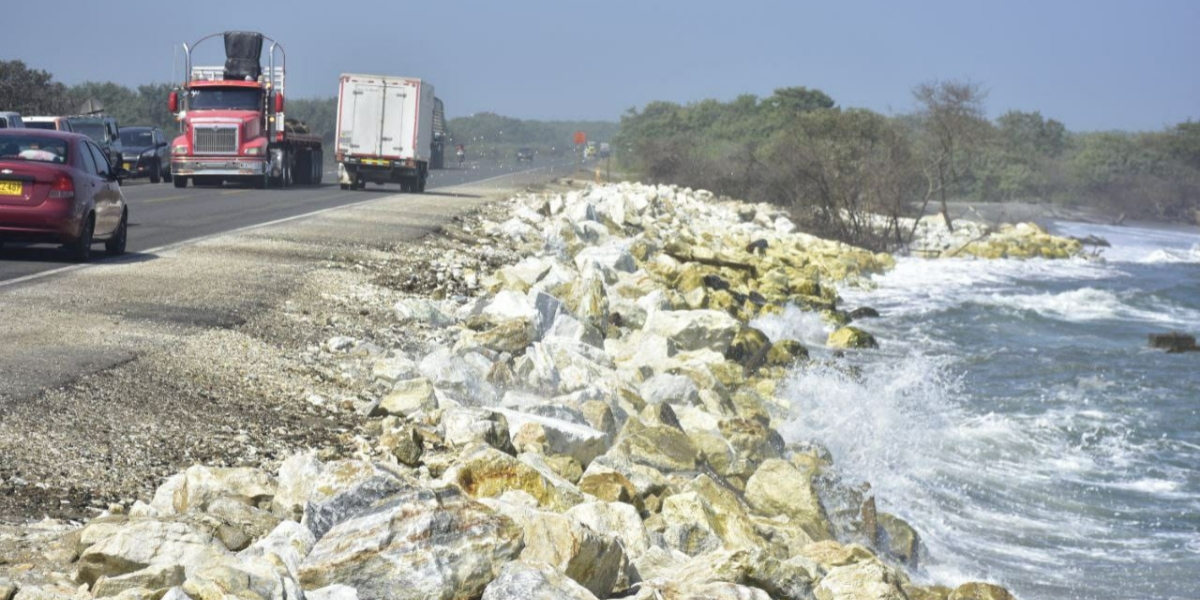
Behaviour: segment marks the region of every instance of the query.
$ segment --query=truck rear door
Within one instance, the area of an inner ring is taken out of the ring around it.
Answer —
[[[381,83],[369,83],[360,81],[355,84],[349,100],[349,115],[343,115],[343,123],[348,122],[351,135],[347,149],[350,154],[376,156],[381,155],[382,128],[384,113],[384,98],[385,86]]]
[[[391,157],[411,157],[411,151],[405,155],[405,142],[406,119],[411,119],[407,106],[410,88],[402,82],[388,81],[384,94],[384,104],[381,146],[381,155]]]

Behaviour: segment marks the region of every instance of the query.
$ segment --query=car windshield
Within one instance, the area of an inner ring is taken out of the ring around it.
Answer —
[[[128,146],[148,146],[153,145],[153,135],[151,130],[140,130],[122,129],[120,132],[120,138],[123,145]]]
[[[55,130],[56,126],[54,122],[46,121],[24,121],[25,128],[47,130]]]
[[[105,138],[105,128],[103,123],[99,121],[73,121],[72,126],[74,131],[86,135],[98,143],[104,144],[107,140]]]
[[[0,136],[0,160],[20,160],[61,164],[65,163],[67,159],[67,143],[63,140],[46,138],[35,135]]]
[[[216,109],[249,110],[260,110],[262,90],[247,88],[218,88],[204,87],[190,89],[188,93],[189,101],[188,110],[211,110]]]

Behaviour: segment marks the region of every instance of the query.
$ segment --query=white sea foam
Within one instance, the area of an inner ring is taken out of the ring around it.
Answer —
[[[1111,226],[1064,222],[1055,224],[1054,231],[1059,234],[1079,237],[1098,236],[1108,241],[1112,246],[1101,249],[1101,255],[1108,261],[1123,263],[1200,263],[1200,233],[1189,230],[1168,229],[1144,227]]]

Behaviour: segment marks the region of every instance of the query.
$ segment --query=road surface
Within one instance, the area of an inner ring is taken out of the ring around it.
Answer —
[[[130,213],[130,227],[127,250],[132,254],[151,252],[164,247],[225,232],[294,217],[326,209],[363,202],[380,196],[399,193],[399,185],[370,186],[364,191],[344,191],[337,185],[334,172],[327,171],[322,185],[262,190],[233,186],[176,188],[169,183],[151,184],[141,180],[127,182],[123,189]],[[59,270],[71,263],[65,251],[53,244],[9,245],[0,251],[0,284],[23,281]],[[463,167],[431,171],[427,187],[429,191],[530,171],[547,171],[572,167],[568,158],[559,161],[547,160],[535,165],[526,164],[468,163]],[[106,261],[102,246],[98,245],[93,250],[93,262]]]

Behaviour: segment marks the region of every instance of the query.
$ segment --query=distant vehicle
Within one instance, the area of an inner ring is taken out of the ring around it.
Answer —
[[[218,185],[226,181],[236,181],[262,188],[270,186],[288,187],[294,184],[319,184],[323,174],[322,137],[309,131],[305,125],[285,117],[286,54],[278,42],[257,32],[230,31],[206,36],[191,45],[183,45],[184,82],[168,96],[168,109],[182,122],[182,133],[171,142],[169,168],[176,188],[185,188],[188,183]],[[201,43],[217,37],[223,38],[227,60],[223,66],[192,66],[192,54]],[[261,64],[263,40],[270,42],[267,70]]]
[[[598,155],[599,158],[607,158],[611,156],[611,148],[609,143],[603,143],[603,142],[599,144]]]
[[[48,130],[64,131],[69,132],[73,131],[67,117],[61,116],[32,116],[23,118],[24,124],[26,128],[30,128]]]
[[[366,183],[399,183],[403,192],[424,192],[432,150],[434,127],[434,88],[430,83],[414,78],[378,75],[342,74],[340,78],[336,130],[336,154],[339,182],[342,189],[362,189]]]
[[[528,162],[532,163],[534,158],[534,151],[529,147],[520,147],[517,152],[517,162]]]
[[[435,97],[434,102],[433,119],[432,123],[433,131],[433,138],[429,163],[429,169],[443,169],[445,158],[445,145],[448,140],[448,133],[445,120],[444,111],[444,105],[441,99]]]
[[[158,183],[162,181],[171,181],[170,168],[170,159],[167,142],[161,129],[157,128],[139,126],[120,128],[120,136],[123,148],[121,166],[130,173],[130,177],[149,177],[151,183]]]
[[[128,209],[120,187],[123,170],[111,167],[104,153],[94,141],[80,134],[32,129],[6,129],[0,132],[0,241],[53,242],[64,244],[75,260],[82,262],[90,260],[92,243],[103,242],[109,255],[121,255],[126,249]]]
[[[114,117],[98,115],[82,115],[68,117],[67,121],[72,131],[86,135],[99,145],[108,158],[111,164],[116,165],[119,161],[123,149],[120,138],[118,122]]]
[[[24,128],[23,120],[20,114],[13,112],[0,112],[0,128]]]

